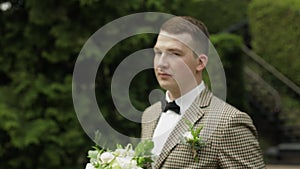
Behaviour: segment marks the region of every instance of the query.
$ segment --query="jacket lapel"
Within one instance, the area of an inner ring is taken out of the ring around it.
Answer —
[[[160,117],[161,113],[162,113],[161,102],[157,102],[148,108],[144,111],[144,115],[142,119],[142,124],[143,122],[142,128],[143,126],[142,133],[142,139],[152,139],[154,132],[156,126]]]
[[[175,145],[178,144],[183,135],[187,130],[188,132],[188,126],[185,122],[185,120],[187,120],[194,124],[204,115],[204,113],[201,108],[208,106],[210,102],[212,95],[212,94],[206,87],[186,111],[182,117],[176,125],[174,129],[171,133],[166,142],[162,150],[160,155],[156,161],[154,165],[155,165],[155,168],[160,168],[160,167]]]

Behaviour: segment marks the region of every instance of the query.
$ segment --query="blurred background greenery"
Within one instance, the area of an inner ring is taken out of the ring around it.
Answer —
[[[177,0],[172,1],[140,0],[123,1],[109,0],[46,0],[42,1],[32,0],[6,0],[0,2],[0,48],[0,169],[25,169],[80,169],[84,167],[87,161],[87,152],[95,143],[85,134],[79,123],[73,107],[72,96],[72,74],[77,57],[86,40],[101,27],[119,17],[139,12],[162,12],[177,15],[189,15],[197,18],[205,22],[211,35],[211,40],[218,51],[225,69],[227,84],[227,101],[242,110],[247,112],[253,119],[258,131],[266,163],[283,164],[299,164],[300,154],[299,142],[300,138],[300,88],[300,62],[298,58],[300,54],[300,24],[299,20],[300,12],[300,0],[194,0],[187,1]],[[96,83],[96,95],[102,112],[109,123],[114,125],[120,132],[139,137],[140,131],[140,124],[131,122],[119,115],[112,101],[110,87],[112,75],[120,62],[127,56],[136,51],[146,48],[151,48],[154,44],[155,37],[150,35],[141,35],[126,39],[112,48],[99,67]],[[148,96],[152,90],[158,88],[152,71],[143,71],[133,79],[130,89],[131,102],[135,105],[137,109],[142,110],[149,105]]]

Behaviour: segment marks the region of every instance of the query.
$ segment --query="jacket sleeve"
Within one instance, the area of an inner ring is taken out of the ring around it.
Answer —
[[[257,139],[257,132],[255,127],[250,117],[246,113],[238,112],[231,115],[225,124],[222,129],[222,136],[221,138],[218,156],[219,160],[219,166],[222,168],[231,168],[229,169],[238,168],[254,168],[256,169],[265,168],[265,166],[262,155],[261,151],[260,146]]]

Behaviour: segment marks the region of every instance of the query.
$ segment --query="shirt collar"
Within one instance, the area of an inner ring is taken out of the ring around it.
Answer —
[[[187,109],[188,109],[195,99],[202,91],[205,87],[203,80],[199,85],[190,91],[179,98],[175,100],[176,104],[180,106],[180,110],[182,116],[183,115]],[[168,95],[169,91],[167,91],[166,94],[166,100],[167,102],[171,102],[172,101]]]

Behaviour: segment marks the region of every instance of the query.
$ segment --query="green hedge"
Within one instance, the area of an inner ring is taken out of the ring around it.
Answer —
[[[181,10],[183,15],[187,15],[195,17],[203,21],[207,26],[211,34],[219,32],[229,27],[234,24],[238,23],[246,19],[247,15],[247,9],[249,2],[250,1],[244,0],[193,0],[188,3],[184,4],[183,10]],[[177,13],[181,14],[180,12]]]
[[[300,60],[298,59],[300,54],[300,38],[300,24],[299,20],[300,16],[300,0],[253,0],[249,5],[248,15],[249,15],[250,28],[252,37],[252,44],[254,51],[260,55],[268,62],[274,66],[292,80],[300,86]]]
[[[142,5],[155,7],[165,7],[161,3],[152,1],[146,2],[138,0],[134,3],[110,1],[79,0],[63,1],[44,0],[42,4],[36,0],[27,0],[25,1],[11,1],[13,7],[6,11],[0,11],[0,32],[1,36],[0,49],[0,169],[7,169],[83,169],[87,161],[87,152],[94,144],[81,127],[75,112],[72,100],[72,75],[76,59],[86,40],[103,25],[116,18],[144,10]],[[108,59],[103,61],[103,70],[108,70],[109,73],[102,75],[100,71],[97,85],[100,97],[103,112],[105,111],[107,116],[116,112],[111,103],[111,98],[105,93],[110,93],[109,89],[112,70],[109,68],[119,64]],[[130,41],[127,45],[114,50],[111,58],[126,56],[124,50],[142,46],[138,44],[147,44],[140,38]],[[126,124],[124,131],[128,129],[131,133],[138,135],[139,131],[131,130],[133,127],[114,116],[112,123],[117,124]],[[138,85],[147,87],[148,83],[143,81]]]
[[[241,49],[243,42],[241,37],[236,35],[230,34],[219,34],[211,36],[211,40],[219,55],[222,62],[226,77],[227,89],[227,101],[238,108],[242,110],[245,110],[245,95],[244,76],[243,74],[244,60]]]

